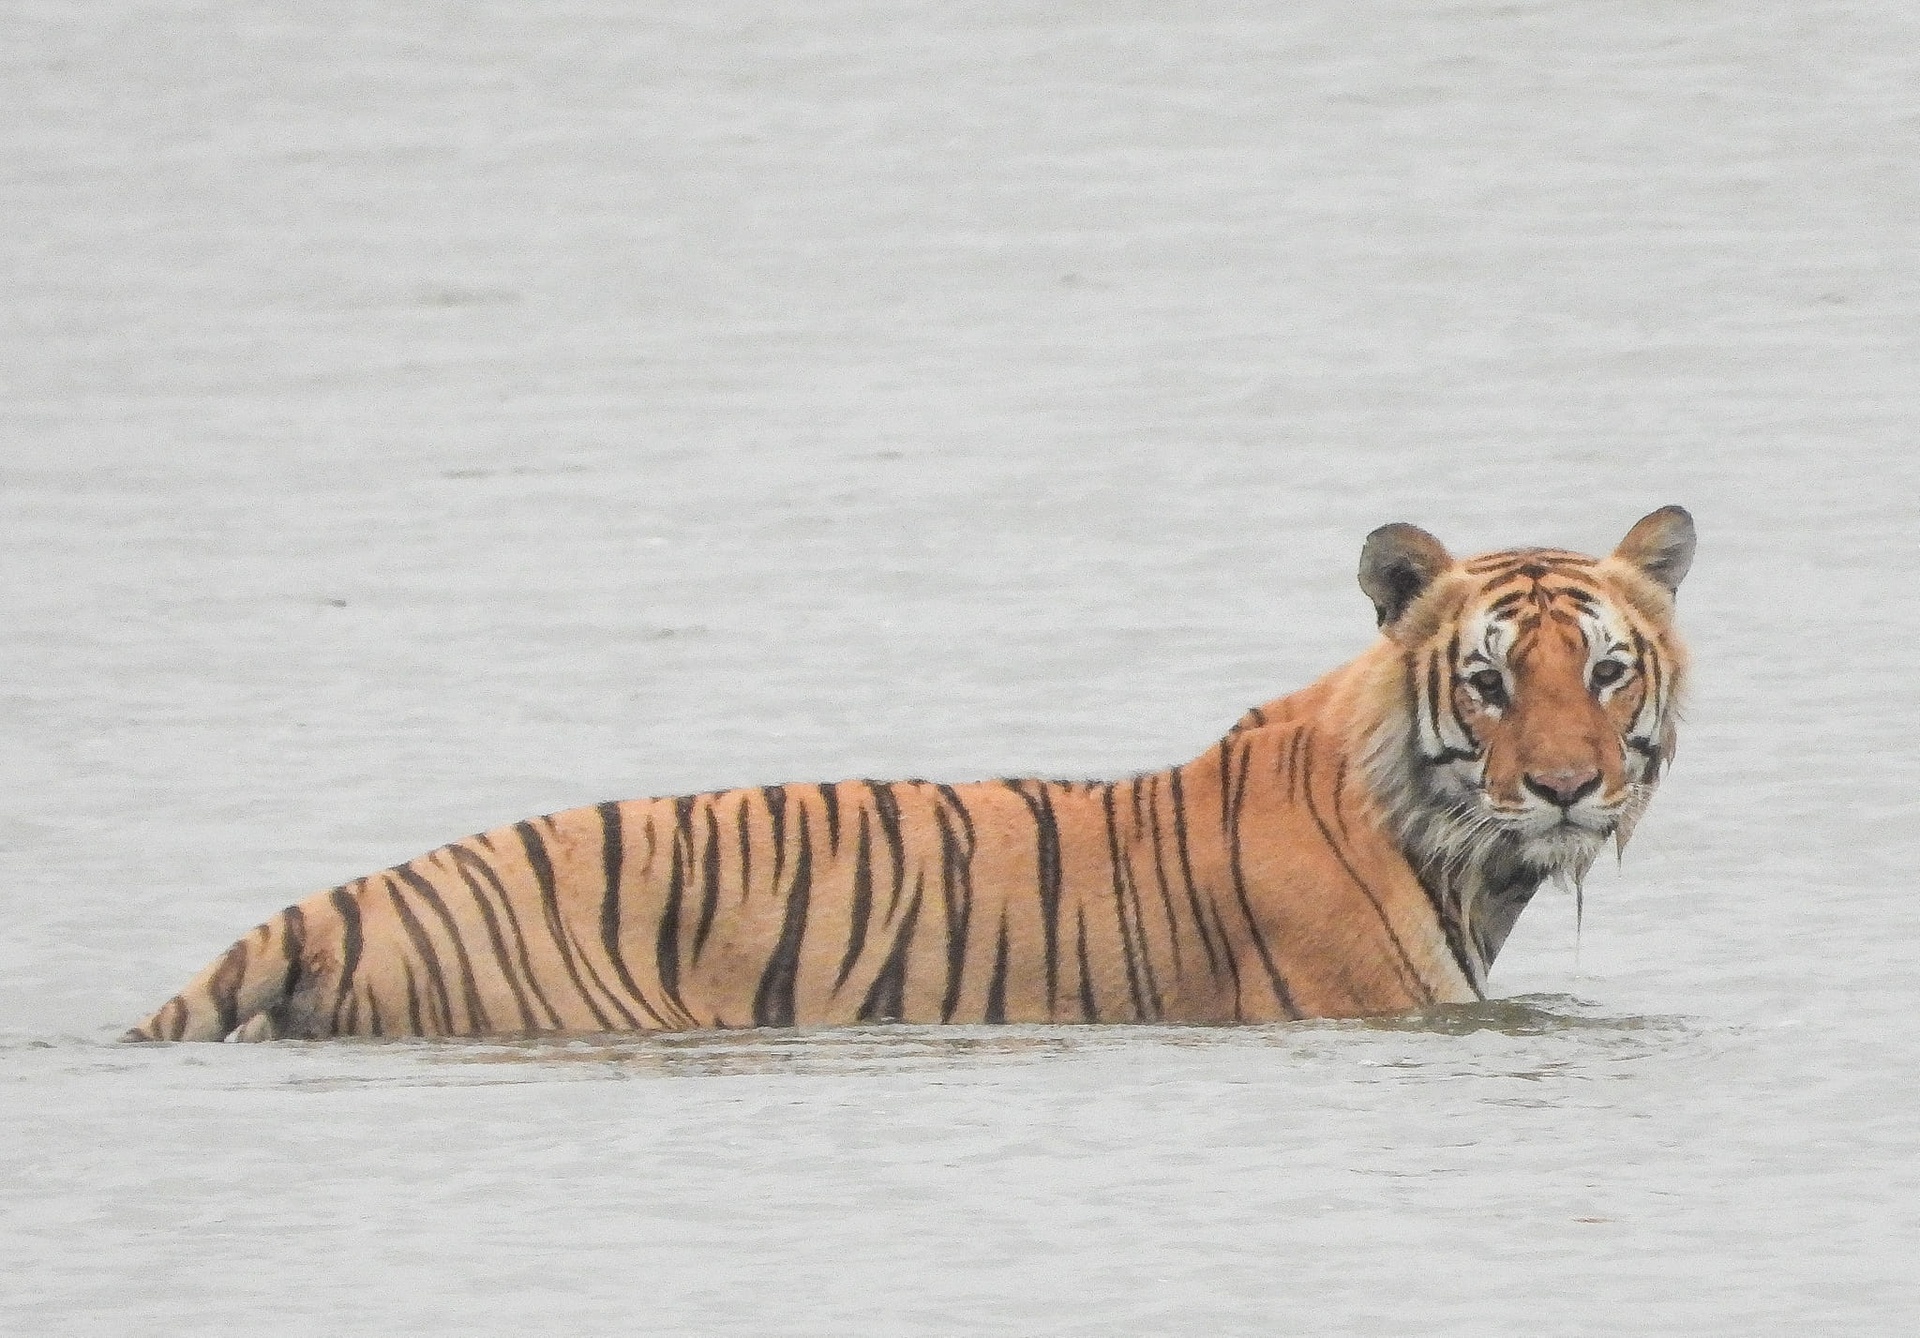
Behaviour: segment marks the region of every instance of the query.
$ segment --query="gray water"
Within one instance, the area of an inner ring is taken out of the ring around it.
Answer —
[[[1920,1321],[1920,1114],[1915,1107],[1920,760],[1913,588],[1920,518],[1920,17],[1904,3],[852,4],[10,3],[0,53],[0,721],[0,1327],[9,1333],[1279,1334],[1898,1333]],[[1498,1002],[1416,1020],[1240,1029],[884,1030],[561,1043],[120,1047],[111,1040],[247,927],[297,897],[498,822],[607,798],[831,776],[1113,776],[1194,756],[1240,713],[1354,655],[1374,633],[1352,573],[1367,530],[1409,519],[1463,552],[1535,541],[1604,552],[1645,510],[1678,501],[1699,517],[1701,554],[1680,601],[1698,672],[1677,766],[1618,870],[1534,904],[1494,972]]]

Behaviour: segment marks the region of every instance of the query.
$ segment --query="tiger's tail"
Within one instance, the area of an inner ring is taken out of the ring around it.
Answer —
[[[286,1034],[289,1005],[302,980],[309,918],[301,906],[290,906],[251,931],[192,979],[184,989],[120,1038],[126,1042],[179,1041],[263,1040]]]

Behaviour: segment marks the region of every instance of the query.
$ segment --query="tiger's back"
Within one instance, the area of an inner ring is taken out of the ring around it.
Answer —
[[[1374,915],[1393,967],[1381,980],[1311,966],[1352,956],[1308,946],[1354,936],[1342,907],[1316,902],[1322,916],[1277,916],[1246,893],[1247,866],[1268,883],[1307,840],[1250,841],[1244,814],[1291,787],[1302,821],[1312,821],[1304,796],[1319,790],[1332,833],[1355,826],[1344,777],[1311,775],[1313,757],[1294,728],[1271,736],[1243,733],[1191,766],[1110,783],[862,781],[744,789],[678,798],[601,804],[516,823],[310,898],[253,931],[138,1030],[147,1039],[503,1034],[902,1022],[1243,1021],[1380,1012],[1462,997],[1463,979],[1448,961],[1402,959],[1384,915]],[[1401,888],[1413,938],[1424,901],[1415,883]]]

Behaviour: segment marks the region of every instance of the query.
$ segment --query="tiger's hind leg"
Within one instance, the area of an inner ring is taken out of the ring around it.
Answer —
[[[337,1034],[325,1012],[320,997],[319,981],[309,977],[280,1001],[245,1018],[225,1039],[234,1042],[252,1042],[278,1040],[315,1040],[332,1038]]]
[[[277,1028],[271,1011],[264,1011],[253,1015],[232,1032],[226,1039],[235,1042],[253,1042],[280,1039],[281,1035]]]
[[[336,1033],[325,1007],[325,987],[337,973],[330,969],[331,952],[326,948],[330,907],[325,900],[315,899],[280,912],[231,947],[191,981],[186,988],[121,1038],[128,1041],[204,1041],[318,1038]]]

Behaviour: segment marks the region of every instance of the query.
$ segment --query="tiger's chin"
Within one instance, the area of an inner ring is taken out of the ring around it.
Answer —
[[[1544,833],[1529,835],[1517,843],[1520,863],[1544,879],[1577,880],[1583,877],[1615,830],[1612,824],[1596,829],[1572,822],[1564,822]]]
[[[1435,786],[1419,796],[1402,792],[1397,825],[1405,849],[1417,867],[1440,867],[1461,873],[1476,867],[1489,870],[1496,880],[1519,876],[1531,883],[1582,879],[1607,841],[1621,839],[1630,829],[1630,813],[1588,810],[1549,819],[1536,811],[1504,812],[1477,786],[1444,791]]]

